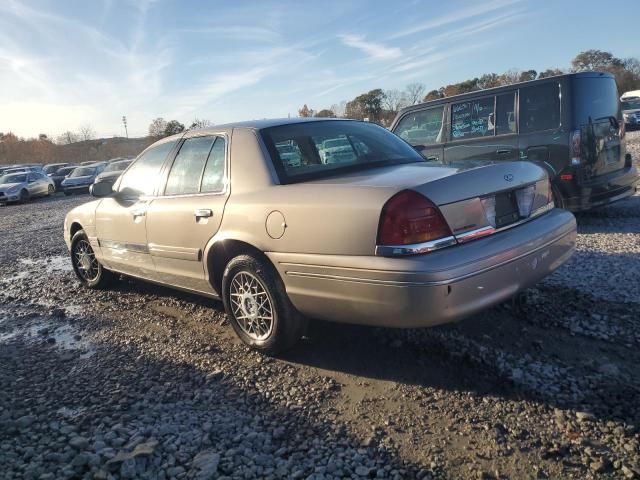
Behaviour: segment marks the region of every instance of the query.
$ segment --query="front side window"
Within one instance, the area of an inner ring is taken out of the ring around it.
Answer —
[[[328,120],[288,124],[264,129],[260,132],[270,153],[271,159],[282,183],[291,183],[319,178],[339,173],[413,162],[422,162],[426,161],[411,146],[387,130],[374,124],[352,121],[332,121]]]
[[[119,187],[119,191],[127,191],[141,195],[152,195],[159,177],[162,166],[168,154],[175,145],[175,141],[170,141],[151,148],[144,152],[127,171],[121,178],[121,182]]]
[[[560,124],[560,98],[559,83],[545,83],[520,89],[519,112],[520,133],[527,133],[552,129],[557,128]]]
[[[221,137],[217,137],[209,155],[202,177],[201,187],[200,189],[201,193],[210,193],[221,192],[224,188],[225,158],[225,140]]]
[[[492,96],[473,100],[452,104],[451,109],[451,139],[456,140],[474,138],[494,135],[494,126],[493,122],[494,112],[494,97]]]
[[[424,110],[410,113],[404,116],[393,131],[398,135],[412,145],[425,145],[443,142],[443,118],[444,106]]]
[[[216,138],[211,136],[190,138],[184,141],[173,163],[167,182],[165,190],[165,195],[175,195],[194,194],[199,192],[200,181],[206,162]]]

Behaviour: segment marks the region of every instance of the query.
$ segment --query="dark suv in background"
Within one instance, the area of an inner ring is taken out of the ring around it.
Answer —
[[[573,211],[585,210],[633,195],[639,175],[630,154],[626,153],[624,137],[625,132],[615,79],[610,73],[587,72],[563,75],[449,97],[409,107],[399,112],[390,129],[411,144],[429,160],[449,165],[465,167],[498,161],[528,160],[543,166],[549,173],[553,187],[554,200],[557,206]]]

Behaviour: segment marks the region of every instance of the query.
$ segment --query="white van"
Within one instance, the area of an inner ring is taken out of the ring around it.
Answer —
[[[625,92],[620,98],[626,130],[632,130],[638,128],[640,125],[640,90],[631,91]]]

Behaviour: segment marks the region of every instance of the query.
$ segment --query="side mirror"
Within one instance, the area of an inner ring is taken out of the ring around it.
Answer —
[[[92,184],[89,188],[90,194],[95,197],[105,197],[113,193],[113,185],[109,182],[101,182]]]

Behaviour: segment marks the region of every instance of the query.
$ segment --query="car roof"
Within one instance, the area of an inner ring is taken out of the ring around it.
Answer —
[[[190,130],[184,133],[195,132],[202,133],[209,132],[213,133],[220,130],[226,130],[236,128],[243,128],[257,130],[279,126],[293,124],[308,123],[326,121],[357,121],[355,120],[340,118],[328,118],[324,117],[320,118],[315,117],[311,118],[309,117],[301,118],[295,117],[297,118],[286,118],[266,119],[245,121],[235,122],[217,125],[201,129]],[[179,134],[176,136],[180,136],[183,134]]]

